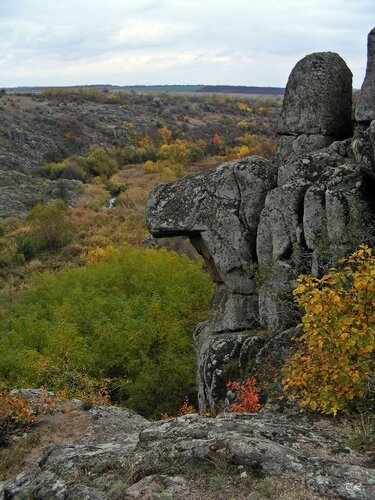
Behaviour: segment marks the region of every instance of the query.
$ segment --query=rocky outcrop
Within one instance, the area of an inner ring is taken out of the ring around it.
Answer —
[[[82,191],[83,185],[82,181],[63,179],[56,181],[50,181],[45,179],[37,178],[25,173],[5,168],[0,168],[0,219],[9,216],[15,216],[19,217],[26,214],[37,202],[43,202],[58,199],[62,199],[69,205],[74,207]]]
[[[225,498],[225,494],[207,492],[207,479],[221,471],[223,481],[228,480],[240,499],[255,494],[256,478],[274,478],[274,491],[277,496],[277,484],[281,483],[294,490],[297,480],[302,498],[334,498],[371,500],[375,485],[375,470],[367,468],[362,458],[345,445],[345,437],[335,427],[323,427],[305,420],[300,416],[293,417],[271,416],[266,412],[257,415],[245,414],[223,414],[215,419],[201,417],[196,414],[152,423],[127,410],[111,407],[95,407],[87,413],[87,430],[78,442],[56,444],[48,447],[32,470],[0,484],[0,499],[32,498],[42,500],[64,500],[82,498],[95,500],[112,498],[159,499],[170,497],[176,499],[197,498]],[[195,469],[200,471],[199,479],[191,473]]]
[[[367,66],[366,73],[364,81],[356,103],[355,116],[356,121],[367,124],[373,120],[375,120],[375,28],[370,31],[368,38]]]
[[[291,291],[295,288],[297,276],[302,273],[321,274],[361,243],[374,237],[375,191],[374,121],[352,139],[351,98],[351,72],[339,55],[328,52],[309,55],[296,64],[289,79],[278,128],[279,138],[279,153],[273,162],[251,157],[225,164],[213,170],[179,180],[174,183],[157,187],[149,198],[147,214],[150,231],[154,236],[186,235],[205,260],[216,286],[209,321],[198,327],[194,335],[198,365],[198,379],[200,410],[214,412],[226,394],[226,382],[235,375],[242,376],[250,370],[241,363],[248,347],[256,358],[253,337],[260,337],[258,348],[273,342],[274,333],[296,324],[299,316],[291,304]],[[373,88],[367,83],[361,98],[368,102],[370,108],[375,98]]]
[[[147,216],[152,234],[157,237],[187,235],[195,248],[205,259],[216,287],[213,301],[214,305],[210,327],[216,332],[241,330],[253,327],[258,324],[258,313],[255,278],[255,267],[251,267],[251,263],[256,261],[256,236],[257,226],[267,192],[276,185],[276,167],[268,161],[257,157],[247,159],[224,164],[216,169],[186,177],[172,184],[163,185],[151,193],[147,208]],[[240,309],[244,312],[241,316],[237,313]]]

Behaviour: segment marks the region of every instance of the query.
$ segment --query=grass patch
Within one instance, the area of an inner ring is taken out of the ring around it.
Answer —
[[[24,459],[31,449],[38,445],[41,439],[41,435],[37,432],[33,432],[16,439],[9,447],[0,448],[0,480],[5,479],[5,477],[14,473],[23,465]]]
[[[355,449],[363,450],[364,448],[373,447],[375,452],[375,415],[371,414],[360,414],[353,425],[349,434],[349,438],[348,442],[349,446]]]

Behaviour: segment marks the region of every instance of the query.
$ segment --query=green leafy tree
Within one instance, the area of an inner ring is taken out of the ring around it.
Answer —
[[[69,219],[69,208],[63,200],[58,200],[47,207],[40,204],[35,205],[29,214],[28,218],[32,227],[32,233],[37,245],[42,249],[56,251],[71,241],[73,236],[72,225]]]
[[[106,151],[96,144],[90,147],[89,153],[85,156],[85,164],[89,169],[92,174],[101,176],[105,178],[111,177],[114,173],[118,171],[118,164],[115,158]]]
[[[198,146],[193,144],[193,145],[190,146],[189,151],[188,158],[191,163],[195,163],[203,160],[204,158],[204,152],[201,147]]]

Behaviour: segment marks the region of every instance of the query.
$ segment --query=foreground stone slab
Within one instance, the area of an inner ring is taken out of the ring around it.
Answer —
[[[67,500],[79,498],[92,500],[120,498],[162,499],[169,495],[176,499],[197,498],[222,498],[210,495],[204,480],[204,468],[216,474],[221,470],[232,476],[233,484],[239,484],[241,475],[273,478],[276,484],[280,481],[286,484],[298,480],[304,489],[305,498],[372,499],[375,486],[375,470],[365,466],[363,458],[347,447],[343,436],[329,419],[314,423],[299,415],[295,416],[271,415],[266,408],[259,414],[222,414],[216,418],[205,418],[195,414],[163,421],[149,422],[132,412],[111,407],[95,407],[87,413],[90,418],[86,436],[80,443],[54,445],[46,449],[34,469],[0,485],[0,498],[7,499],[32,498],[40,500]],[[240,490],[245,494],[254,493],[254,482],[250,481]],[[202,476],[191,476],[192,467],[202,471]],[[90,441],[97,433],[101,436],[97,441]]]

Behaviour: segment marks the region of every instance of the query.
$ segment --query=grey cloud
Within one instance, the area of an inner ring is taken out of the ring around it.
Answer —
[[[338,52],[357,68],[365,65],[365,44],[367,33],[373,26],[373,0],[263,0],[257,3],[246,0],[208,0],[204,2],[196,0],[136,0],[66,0],[62,1],[48,0],[14,0],[7,2],[0,0],[0,54],[6,52],[7,65],[0,66],[0,72],[3,76],[2,85],[8,85],[4,78],[10,78],[12,71],[9,59],[20,68],[31,58],[47,69],[47,61],[52,60],[66,67],[79,61],[90,61],[96,57],[100,60],[117,55],[122,57],[136,53],[146,54],[157,59],[159,54],[172,49],[182,54],[193,53],[197,55],[193,62],[178,63],[175,75],[186,78],[186,83],[201,81],[204,76],[212,74],[212,67],[206,71],[204,54],[229,57],[233,62],[217,62],[219,83],[237,83],[279,85],[285,80],[286,65],[313,51],[330,50]],[[136,34],[137,23],[158,23],[167,29],[134,36],[115,37],[126,26]],[[173,68],[161,68],[154,72],[154,83],[165,82],[174,83]],[[238,69],[237,78],[233,73],[236,64],[247,64],[246,68]],[[268,59],[273,61],[272,72],[264,68]],[[79,81],[86,77],[74,66]],[[247,70],[249,81],[238,81],[246,78]]]

